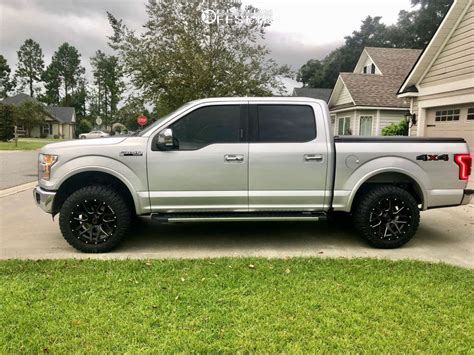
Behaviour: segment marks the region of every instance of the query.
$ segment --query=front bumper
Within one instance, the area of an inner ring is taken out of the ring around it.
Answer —
[[[38,186],[37,187],[33,189],[33,196],[36,203],[41,209],[48,213],[52,214],[53,212],[53,203],[56,192],[49,191],[45,190]]]
[[[462,205],[470,204],[472,195],[474,195],[474,190],[470,189],[465,189],[464,192],[463,198],[461,204]]]

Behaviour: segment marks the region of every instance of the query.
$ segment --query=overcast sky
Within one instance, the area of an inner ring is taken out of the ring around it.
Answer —
[[[4,55],[13,70],[17,59],[16,52],[25,39],[31,38],[40,43],[45,56],[45,61],[48,65],[52,55],[59,45],[66,41],[75,46],[82,55],[83,65],[90,75],[90,57],[99,49],[111,53],[107,46],[107,36],[112,33],[106,17],[106,11],[111,11],[117,18],[122,18],[129,27],[139,30],[146,18],[144,4],[146,0],[0,0],[0,53]],[[271,11],[273,22],[267,33],[267,44],[272,53],[272,57],[280,64],[288,64],[296,70],[310,58],[322,58],[331,50],[343,43],[344,37],[359,28],[361,20],[368,16],[382,16],[383,23],[390,24],[395,23],[400,9],[410,9],[410,0],[277,0],[243,0],[244,4],[250,3],[258,8]]]

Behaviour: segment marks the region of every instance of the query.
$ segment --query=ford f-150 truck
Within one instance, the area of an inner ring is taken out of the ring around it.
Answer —
[[[39,154],[39,186],[34,189],[34,199],[41,208],[54,216],[58,213],[61,232],[68,243],[82,252],[106,252],[116,247],[126,234],[133,219],[137,216],[147,215],[159,220],[168,222],[290,220],[307,221],[324,219],[333,212],[350,212],[356,230],[373,246],[383,248],[399,247],[411,239],[418,228],[420,211],[440,207],[456,206],[470,202],[472,191],[466,189],[472,162],[466,142],[461,138],[375,137],[334,136],[327,104],[319,99],[289,98],[217,98],[192,101],[157,121],[134,136],[72,141],[50,144],[44,147]]]

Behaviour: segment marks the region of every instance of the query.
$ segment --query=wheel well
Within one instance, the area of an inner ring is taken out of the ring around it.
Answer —
[[[397,186],[407,191],[414,197],[418,204],[423,204],[423,193],[420,187],[416,181],[410,177],[402,173],[392,172],[386,172],[374,176],[370,178],[361,185],[356,193],[352,203],[351,210],[357,205],[357,200],[375,186],[378,185],[390,185]]]
[[[85,172],[79,173],[70,177],[62,183],[54,198],[53,207],[53,215],[59,213],[62,205],[69,195],[81,188],[86,186],[97,185],[107,186],[111,187],[120,194],[131,207],[132,211],[136,213],[134,201],[131,193],[127,186],[119,179],[112,175],[102,172],[93,171],[89,172]]]

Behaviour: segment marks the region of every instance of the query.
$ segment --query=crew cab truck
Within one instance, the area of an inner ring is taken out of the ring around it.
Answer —
[[[154,123],[135,136],[72,141],[50,144],[44,147],[39,154],[39,185],[33,191],[35,202],[54,217],[58,212],[61,232],[68,243],[82,252],[106,252],[116,247],[125,236],[134,217],[146,215],[167,222],[291,220],[306,221],[323,219],[335,212],[351,213],[356,231],[373,246],[383,248],[396,248],[409,241],[417,231],[421,211],[433,208],[455,206],[468,203],[473,192],[466,189],[472,162],[466,142],[461,138],[375,137],[333,137],[328,107],[325,102],[311,98],[217,98],[192,101]]]

